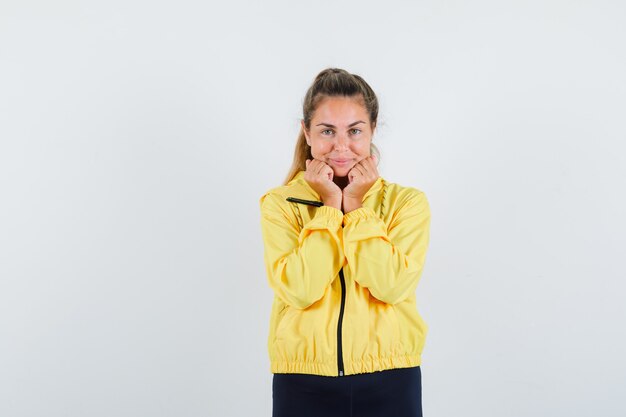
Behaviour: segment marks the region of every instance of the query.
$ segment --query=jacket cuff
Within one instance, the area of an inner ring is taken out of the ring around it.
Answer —
[[[316,209],[315,215],[305,227],[310,229],[313,228],[320,228],[337,229],[341,227],[343,216],[343,212],[335,207],[329,206],[321,206]]]
[[[374,210],[368,207],[363,206],[343,215],[343,225],[347,225],[359,219],[366,219],[378,217]]]

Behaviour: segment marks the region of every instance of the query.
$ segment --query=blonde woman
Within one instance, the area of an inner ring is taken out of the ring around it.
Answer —
[[[260,198],[261,222],[267,278],[274,293],[268,341],[268,348],[273,378],[273,417],[339,416],[422,417],[421,390],[421,356],[428,328],[416,309],[415,292],[423,270],[429,240],[430,210],[425,194],[419,189],[388,182],[380,176],[377,167],[379,153],[372,141],[378,117],[378,100],[370,86],[359,76],[338,68],[328,68],[319,73],[305,95],[301,130],[297,143],[292,167],[283,185],[270,189]]]

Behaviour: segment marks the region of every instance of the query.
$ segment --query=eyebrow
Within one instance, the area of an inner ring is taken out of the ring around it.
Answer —
[[[324,123],[320,123],[315,126],[318,126],[323,125],[323,126],[335,128],[337,126],[335,126],[331,124]],[[366,122],[360,120],[355,122],[347,126],[350,127],[355,126],[355,125],[360,123],[364,123]]]

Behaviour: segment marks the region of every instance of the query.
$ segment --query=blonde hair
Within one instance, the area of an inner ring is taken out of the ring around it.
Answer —
[[[316,109],[321,100],[327,97],[340,96],[357,98],[362,102],[369,115],[372,130],[376,127],[378,115],[378,100],[374,92],[364,79],[355,74],[351,74],[345,70],[337,68],[328,68],[321,71],[315,78],[312,84],[307,91],[303,101],[303,119],[306,130],[310,129],[311,120]],[[306,159],[313,159],[310,146],[307,144],[304,130],[301,125],[295,148],[292,165],[283,184],[286,185],[300,170],[306,170]],[[371,142],[370,147],[370,153],[375,155],[380,161],[380,153],[377,147]]]

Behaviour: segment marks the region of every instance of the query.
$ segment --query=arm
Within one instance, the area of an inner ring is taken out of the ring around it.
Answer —
[[[414,294],[424,266],[429,239],[430,213],[429,205],[424,193],[420,191],[411,194],[394,214],[388,232],[385,224],[370,207],[361,207],[344,215],[344,249],[349,267],[353,272],[354,279],[362,286],[367,288],[374,297],[388,304],[395,304]]]
[[[341,238],[343,213],[339,209],[328,206],[317,207],[314,218],[302,226],[301,232],[290,215],[288,204],[281,195],[266,194],[260,199],[261,213],[261,226],[264,244],[264,258],[269,284],[277,296],[287,304],[303,310],[320,299],[343,265],[344,258]]]

